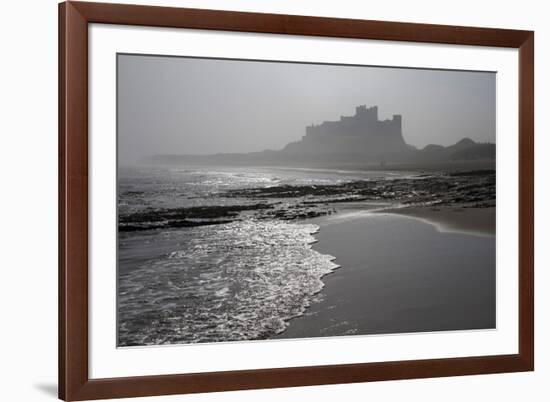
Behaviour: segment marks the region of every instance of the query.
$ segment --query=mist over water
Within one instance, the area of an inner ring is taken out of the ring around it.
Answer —
[[[496,142],[496,74],[492,72],[477,72],[293,63],[131,55],[118,55],[118,119],[119,161],[122,166],[140,164],[146,157],[159,154],[206,154],[261,151],[267,149],[279,149],[303,136],[307,126],[353,114],[357,105],[379,106],[381,119],[391,119],[394,114],[402,115],[404,140],[409,144],[421,148],[429,144],[451,145],[466,137],[478,142]]]

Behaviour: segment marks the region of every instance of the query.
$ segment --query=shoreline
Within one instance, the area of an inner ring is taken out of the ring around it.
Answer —
[[[312,220],[320,227],[312,248],[320,253],[335,256],[333,262],[340,267],[322,278],[324,287],[303,314],[290,320],[285,330],[270,339],[288,339],[335,336],[389,334],[459,330],[494,329],[496,324],[496,238],[490,234],[490,225],[482,224],[455,225],[456,219],[468,216],[475,219],[483,215],[488,222],[494,217],[494,208],[465,208],[460,213],[452,208],[439,208],[435,211],[425,207],[383,209],[375,207],[346,205],[337,214]]]
[[[389,203],[361,202],[350,202],[338,205],[335,213],[331,215],[314,218],[311,221],[320,226],[324,225],[329,220],[353,211],[359,216],[362,214],[392,215],[403,216],[419,220],[434,226],[442,233],[453,232],[489,236],[496,236],[496,208],[492,206],[477,207],[466,204],[460,204],[440,206],[424,205],[397,206]]]
[[[464,233],[495,236],[496,232],[496,207],[486,207],[482,208],[476,207],[454,206],[443,206],[439,207],[433,206],[409,206],[411,207],[391,208],[373,211],[380,214],[389,214],[400,215],[418,219],[436,226],[440,232],[460,232]]]

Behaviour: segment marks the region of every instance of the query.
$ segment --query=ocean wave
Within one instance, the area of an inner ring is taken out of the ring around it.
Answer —
[[[289,223],[278,221],[264,221],[246,220],[222,225],[201,227],[171,232],[172,240],[178,238],[180,248],[119,276],[119,346],[231,341],[265,339],[283,331],[291,318],[301,315],[324,285],[321,278],[339,267],[333,262],[334,257],[317,252],[310,247],[315,241],[313,234],[319,230],[318,225]]]

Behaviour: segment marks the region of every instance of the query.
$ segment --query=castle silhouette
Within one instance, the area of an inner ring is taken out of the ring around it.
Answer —
[[[374,156],[378,155],[399,154],[410,150],[409,146],[405,143],[402,132],[402,115],[394,114],[392,120],[378,120],[378,105],[367,108],[364,104],[355,108],[355,116],[341,116],[339,121],[325,121],[319,125],[312,124],[306,128],[306,133],[300,141],[287,144],[283,151],[289,153],[314,154],[358,154]]]
[[[235,165],[309,165],[313,166],[322,165],[367,164],[385,166],[389,164],[429,165],[435,163],[451,163],[455,161],[487,161],[484,166],[493,167],[496,153],[495,144],[475,142],[469,138],[465,138],[450,146],[431,144],[422,149],[418,149],[406,143],[402,131],[402,115],[394,114],[392,119],[378,120],[378,106],[366,107],[366,104],[355,107],[355,116],[342,116],[336,121],[326,121],[306,127],[305,133],[300,140],[287,144],[282,150],[269,150],[247,153],[222,153],[210,155],[156,155],[150,158],[152,163],[175,164],[209,164],[230,166]]]

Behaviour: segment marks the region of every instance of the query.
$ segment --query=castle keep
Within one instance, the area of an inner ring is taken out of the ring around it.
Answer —
[[[361,154],[375,156],[379,155],[398,154],[408,151],[408,147],[403,138],[402,131],[402,120],[401,115],[393,115],[392,120],[378,120],[378,106],[368,107],[361,105],[356,107],[354,116],[343,116],[337,121],[326,121],[320,124],[306,127],[306,133],[300,141],[286,145],[285,151],[312,154],[328,154],[332,153],[349,154]]]

